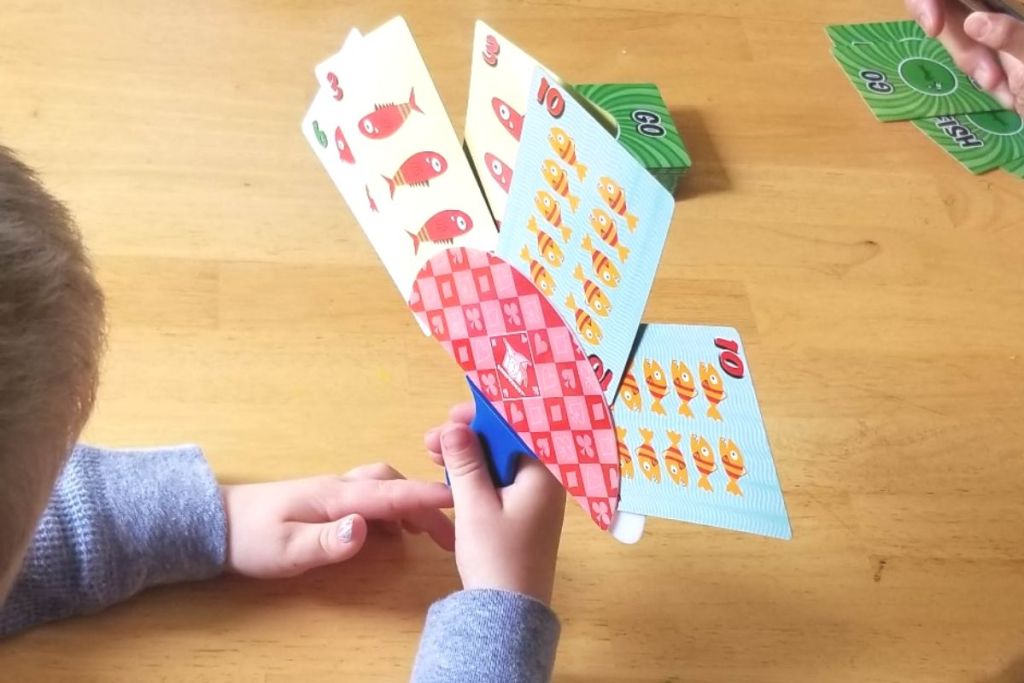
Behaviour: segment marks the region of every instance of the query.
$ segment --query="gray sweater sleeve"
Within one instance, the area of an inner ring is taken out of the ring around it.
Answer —
[[[199,449],[193,446],[127,451],[108,450],[78,445],[63,470],[32,541],[18,578],[0,609],[0,637],[55,619],[95,612],[153,585],[214,577],[222,571],[226,550],[226,520],[219,488]]]
[[[560,630],[557,618],[550,608],[540,602],[521,594],[496,590],[470,590],[455,593],[434,604],[429,611],[412,675],[413,683],[507,683],[529,683],[549,681],[552,673]]]

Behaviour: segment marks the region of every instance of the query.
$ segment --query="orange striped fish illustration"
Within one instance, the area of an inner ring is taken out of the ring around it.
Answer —
[[[644,359],[643,365],[645,380],[652,397],[654,399],[651,408],[652,412],[663,415],[667,414],[660,401],[666,396],[668,391],[667,384],[667,379],[663,370],[659,363],[655,360],[651,359]]]
[[[559,203],[548,193],[540,189],[535,196],[535,205],[547,222],[553,227],[560,230],[562,234],[563,241],[567,243],[571,236],[571,229],[563,223],[560,207]]]
[[[707,412],[707,416],[715,420],[722,421],[722,416],[717,406],[726,397],[723,383],[720,377],[716,372],[711,364],[701,362],[699,368],[701,386],[705,396],[709,403]]]
[[[654,448],[651,443],[654,434],[651,429],[640,428],[639,431],[643,439],[643,442],[637,451],[637,458],[643,473],[648,480],[660,483],[661,479],[660,465]]]
[[[601,343],[603,335],[599,325],[587,313],[577,306],[573,296],[569,294],[566,300],[566,305],[570,310],[574,311],[576,326],[580,334],[591,344],[596,345]]]
[[[738,480],[747,473],[744,457],[738,446],[731,439],[719,438],[719,456],[726,474],[729,479],[726,490],[733,495],[742,496],[743,493],[738,484]]]
[[[597,284],[585,277],[582,265],[577,264],[574,271],[574,278],[580,281],[583,285],[583,289],[586,301],[590,308],[598,315],[604,317],[608,316],[611,310],[611,304],[607,297]]]
[[[535,219],[531,216],[528,222],[528,230],[537,236],[537,242],[539,250],[545,260],[553,267],[560,267],[564,260],[564,254],[555,241],[550,235],[539,227]]]
[[[552,148],[562,161],[575,169],[579,179],[584,180],[587,171],[587,167],[578,161],[574,140],[570,137],[566,131],[558,127],[552,127],[548,139]]]
[[[689,406],[689,402],[696,397],[696,390],[695,381],[691,371],[683,361],[672,360],[671,363],[671,371],[674,389],[680,401],[679,410],[679,414],[689,417],[693,417],[693,412]]]
[[[549,159],[542,163],[542,172],[548,183],[554,191],[568,201],[572,212],[575,213],[578,207],[580,200],[578,196],[571,194],[571,189],[568,178],[568,174],[560,167],[556,161]]]
[[[619,395],[628,409],[632,411],[638,411],[642,409],[642,401],[637,381],[633,373],[632,363],[624,374],[619,391]]]
[[[681,486],[688,486],[688,473],[683,454],[679,446],[681,439],[681,435],[677,432],[669,430],[666,434],[669,440],[670,444],[669,448],[664,451],[663,455],[670,480]]]
[[[533,259],[528,247],[524,245],[520,255],[523,261],[526,262],[529,268],[531,278],[539,290],[548,297],[552,296],[555,290],[555,283],[553,279],[541,263]]]
[[[582,245],[583,249],[590,252],[592,257],[592,262],[595,273],[607,286],[614,288],[620,284],[621,280],[621,276],[617,268],[614,264],[603,252],[596,248],[588,235],[583,238]]]
[[[633,461],[626,443],[627,431],[624,427],[616,427],[618,454],[621,476],[629,479],[633,479],[635,475]]]
[[[598,187],[598,192],[612,211],[620,216],[625,218],[629,231],[634,233],[638,221],[638,217],[628,211],[624,190],[614,180],[606,176],[601,178]]]
[[[629,249],[624,245],[620,243],[616,226],[614,221],[608,213],[598,208],[594,208],[590,216],[590,224],[597,234],[611,247],[617,250],[620,261],[625,262],[629,254]]]
[[[708,478],[709,475],[717,469],[715,462],[714,454],[708,441],[702,436],[691,434],[690,439],[690,447],[692,456],[696,467],[700,475],[698,482],[698,487],[707,491],[712,492],[713,488]]]

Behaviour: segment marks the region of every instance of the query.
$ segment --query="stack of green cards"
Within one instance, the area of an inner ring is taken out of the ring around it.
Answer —
[[[876,117],[883,121],[910,121],[973,173],[983,173],[1000,167],[1021,176],[1024,166],[1024,124],[1018,115],[1004,109],[957,67],[941,43],[927,37],[913,21],[828,26],[827,32],[833,43],[832,54]]]
[[[615,133],[618,140],[665,188],[674,193],[680,177],[691,167],[691,161],[683,142],[657,86],[652,83],[604,83],[600,84],[585,84],[573,86],[576,93],[584,97],[609,119],[615,121]]]

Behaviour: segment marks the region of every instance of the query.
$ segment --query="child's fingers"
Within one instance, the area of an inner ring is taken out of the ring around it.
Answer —
[[[499,507],[499,500],[482,453],[480,442],[472,431],[467,425],[458,423],[447,426],[441,433],[440,440],[444,464],[447,469],[453,498],[456,506],[459,510],[469,514],[485,514]]]
[[[440,436],[443,426],[433,428],[427,431],[424,436],[424,445],[431,460],[438,465],[443,465],[443,461],[441,457]]]
[[[565,494],[562,485],[550,471],[538,460],[529,456],[520,456],[519,465],[514,483],[510,486],[502,490],[502,496],[506,509],[521,506],[533,507],[542,505],[545,501],[556,501],[560,497],[564,502]]]
[[[363,480],[378,480],[405,479],[404,475],[386,463],[381,462],[359,466],[347,472],[340,477],[345,481]]]
[[[453,406],[449,412],[449,420],[441,426],[432,428],[424,434],[424,445],[434,463],[439,465],[443,464],[440,457],[441,453],[440,435],[443,430],[453,424],[470,424],[475,416],[475,404],[471,402],[464,402]]]
[[[341,514],[330,514],[333,518],[350,511],[355,511],[372,520],[384,519],[397,521],[417,514],[425,510],[435,510],[453,507],[452,491],[442,483],[411,480],[348,481],[327,508]]]
[[[397,536],[401,535],[403,526],[400,522],[388,520],[375,520],[370,522],[371,529],[378,531],[388,536]]]
[[[425,510],[413,517],[406,518],[403,522],[403,526],[413,533],[427,533],[436,544],[443,549],[453,552],[455,545],[455,538],[454,525],[451,519],[440,510]]]
[[[475,405],[472,401],[455,404],[449,411],[449,421],[458,423],[469,424],[475,418]]]
[[[353,514],[336,521],[320,524],[292,523],[284,550],[287,575],[296,575],[320,566],[342,562],[355,556],[363,546],[367,535],[367,521],[359,514]]]

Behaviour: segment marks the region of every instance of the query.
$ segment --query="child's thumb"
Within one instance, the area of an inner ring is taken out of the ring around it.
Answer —
[[[445,427],[440,436],[442,458],[447,471],[454,501],[457,510],[479,510],[496,504],[497,496],[479,440],[471,429],[466,425],[457,423]]]
[[[321,566],[341,562],[352,558],[360,551],[367,537],[367,522],[360,514],[351,514],[337,521],[320,524],[302,524],[297,527],[287,545],[286,552],[289,563],[300,573]]]

